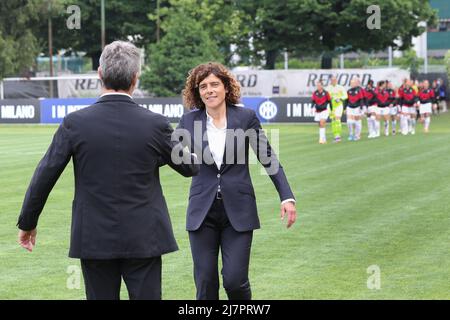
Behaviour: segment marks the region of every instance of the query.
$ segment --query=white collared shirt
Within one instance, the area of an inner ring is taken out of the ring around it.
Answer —
[[[109,95],[122,95],[127,96],[132,99],[132,97],[128,94],[120,92],[106,92],[108,93],[103,93],[100,97],[106,96]]]
[[[223,160],[225,148],[226,140],[226,135],[227,123],[225,118],[225,124],[223,128],[217,128],[214,124],[213,119],[206,110],[207,120],[206,125],[208,142],[210,151],[213,157],[215,163],[219,171]],[[280,203],[283,204],[290,201],[295,204],[297,202],[293,199],[285,199]]]
[[[206,125],[209,148],[213,157],[214,161],[219,171],[222,164],[225,149],[226,137],[226,132],[227,124],[225,118],[225,124],[223,128],[218,128],[214,125],[213,118],[206,112],[207,117],[207,121]]]

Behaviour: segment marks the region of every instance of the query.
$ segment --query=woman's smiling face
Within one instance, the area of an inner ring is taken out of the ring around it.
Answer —
[[[206,107],[214,109],[219,107],[225,103],[225,99],[227,91],[222,81],[218,77],[213,74],[211,74],[199,83],[199,93],[202,100]]]

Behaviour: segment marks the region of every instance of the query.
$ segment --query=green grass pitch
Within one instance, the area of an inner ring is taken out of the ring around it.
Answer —
[[[279,216],[279,198],[269,178],[260,174],[261,166],[251,165],[262,229],[255,231],[250,264],[250,279],[254,299],[450,299],[450,113],[433,118],[429,135],[423,133],[421,124],[414,136],[390,136],[368,141],[366,131],[361,141],[322,145],[318,144],[318,129],[316,125],[265,125],[270,137],[273,129],[279,129],[279,148],[280,158],[297,199],[298,222],[288,231]],[[50,195],[38,226],[37,246],[31,254],[18,246],[16,222],[31,175],[50,142],[57,126],[21,125],[0,125],[0,299],[85,299],[84,286],[77,287],[78,260],[67,258],[73,193],[72,164],[68,166]],[[195,292],[188,236],[185,230],[185,212],[190,181],[165,167],[161,172],[161,178],[175,233],[180,250],[163,257],[163,299],[195,299]],[[367,285],[375,275],[370,272],[372,265],[379,269],[380,281],[378,289]],[[128,299],[124,285],[121,298]],[[328,140],[331,141],[331,129],[328,124]],[[221,288],[221,299],[227,296]]]

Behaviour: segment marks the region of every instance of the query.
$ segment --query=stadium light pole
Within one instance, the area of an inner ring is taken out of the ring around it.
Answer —
[[[287,70],[288,70],[288,54],[287,50],[285,50],[284,55],[284,69]]]
[[[53,75],[53,47],[52,40],[53,42],[52,31],[52,0],[48,0],[48,36],[49,56],[49,74],[51,78]],[[50,80],[49,87],[50,93],[50,97],[53,98],[53,80]]]
[[[101,0],[101,44],[102,52],[105,45],[105,0]]]
[[[428,58],[427,37],[427,23],[426,21],[422,21],[418,23],[418,27],[423,28],[424,32],[415,38],[414,37],[413,44],[414,42],[416,52],[418,57],[424,59],[424,63],[423,67],[424,69],[424,73],[427,74],[428,72]]]
[[[388,49],[388,54],[389,68],[393,67],[392,66],[392,54],[393,56],[392,46],[389,46]]]
[[[428,50],[427,33],[427,22],[424,23],[425,31],[423,37],[424,37],[424,41],[423,39],[424,45],[424,52],[425,50],[424,59],[424,73],[427,74],[428,72]]]

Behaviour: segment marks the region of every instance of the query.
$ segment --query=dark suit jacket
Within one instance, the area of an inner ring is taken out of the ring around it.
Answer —
[[[73,158],[75,181],[75,194],[73,202],[70,250],[69,256],[74,258],[95,259],[134,258],[154,257],[178,249],[173,233],[167,207],[160,183],[159,174],[160,161],[167,163],[184,176],[192,176],[198,172],[198,166],[185,164],[175,165],[171,160],[171,154],[174,143],[171,139],[172,128],[166,118],[141,107],[128,97],[123,95],[108,95],[101,98],[92,106],[67,115],[55,134],[47,152],[38,165],[27,191],[18,223],[19,228],[23,230],[35,229],[40,214],[51,190],[70,159]],[[192,155],[186,152],[185,156],[191,160]]]
[[[226,145],[234,141],[234,149],[225,148],[224,161],[219,171],[215,163],[209,164],[205,160],[208,155],[209,148],[207,139],[194,139],[194,124],[201,125],[202,137],[205,133],[207,117],[205,110],[196,110],[186,114],[180,120],[178,128],[186,129],[191,135],[190,146],[191,150],[203,155],[199,174],[193,178],[190,190],[187,214],[187,231],[195,231],[200,227],[210,208],[220,185],[224,206],[231,224],[236,231],[249,231],[260,227],[254,191],[249,172],[248,161],[249,143],[255,152],[259,160],[266,169],[278,166],[276,172],[268,171],[269,175],[279,194],[280,200],[295,199],[287,180],[283,169],[276,156],[273,152],[261,127],[260,122],[253,110],[228,104],[226,113],[227,121],[227,129],[241,129],[245,132],[250,128],[250,133],[254,132],[255,136],[244,139],[239,139],[231,132],[227,131]],[[238,158],[238,154],[245,155],[244,159]]]

